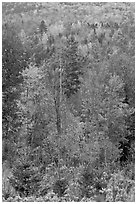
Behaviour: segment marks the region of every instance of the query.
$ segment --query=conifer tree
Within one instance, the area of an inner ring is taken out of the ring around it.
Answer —
[[[24,52],[23,46],[19,38],[14,26],[7,23],[3,27],[2,51],[2,90],[3,94],[2,101],[3,107],[2,111],[3,133],[3,137],[6,142],[3,148],[3,155],[5,159],[7,154],[11,155],[11,150],[8,149],[12,146],[10,142],[15,140],[15,135],[21,125],[21,121],[20,119],[19,112],[17,104],[17,100],[19,99],[20,93],[20,86],[23,81],[23,78],[21,73],[23,69],[27,66],[26,55],[25,50]],[[10,145],[7,144],[10,143]]]
[[[65,58],[64,75],[64,79],[63,83],[64,93],[67,97],[68,98],[73,94],[74,94],[80,89],[80,85],[81,83],[79,77],[82,73],[81,67],[82,65],[79,54],[78,53],[78,44],[75,40],[74,36],[72,35],[70,35],[67,40],[67,43],[65,53]]]

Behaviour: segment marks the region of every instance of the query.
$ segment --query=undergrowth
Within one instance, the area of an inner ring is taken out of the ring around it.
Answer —
[[[22,167],[14,169],[14,171],[10,172],[10,176],[5,177],[5,182],[3,179],[3,201],[8,202],[64,202],[92,202],[90,201],[98,202],[121,202],[119,201],[128,202],[135,202],[135,190],[134,173],[134,169],[132,168],[129,169],[129,166],[122,168],[124,169],[116,168],[113,172],[108,168],[101,167],[97,169],[95,168],[88,168],[83,165],[79,165],[79,167],[67,167],[63,165],[58,173],[57,169],[54,163],[48,166],[45,171],[38,175],[38,169],[33,167],[32,165],[27,166],[27,168],[21,176]],[[25,173],[27,175],[25,179],[24,177]]]

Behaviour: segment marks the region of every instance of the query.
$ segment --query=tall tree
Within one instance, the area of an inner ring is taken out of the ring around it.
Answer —
[[[2,123],[3,131],[3,137],[6,139],[10,140],[9,135],[10,137],[14,136],[20,126],[20,119],[18,111],[17,103],[17,99],[18,99],[20,94],[20,90],[19,86],[22,82],[23,80],[21,72],[27,65],[26,61],[25,54],[22,44],[15,30],[16,30],[14,26],[7,23],[3,27],[2,49],[2,82],[3,102],[2,115],[3,125]]]
[[[124,97],[124,89],[123,91],[124,84],[120,78],[120,77],[116,75],[112,75],[106,67],[102,65],[102,70],[98,73],[96,69],[92,70],[93,71],[88,71],[88,76],[89,76],[81,90],[82,96],[82,104],[83,102],[82,115],[83,121],[85,124],[85,131],[84,138],[89,144],[92,140],[99,145],[100,151],[100,155],[104,157],[104,159],[100,159],[106,163],[110,161],[111,162],[120,157],[120,152],[118,148],[120,142],[125,140],[126,134],[126,115],[130,112],[128,105],[123,105]]]
[[[64,93],[67,97],[68,98],[72,95],[76,93],[80,88],[80,83],[81,85],[80,78],[81,74],[82,76],[82,59],[81,59],[79,54],[78,53],[78,42],[76,42],[75,37],[74,35],[70,34],[68,37],[66,45],[66,47],[64,55],[64,61],[65,59],[64,66],[64,76],[63,83]]]

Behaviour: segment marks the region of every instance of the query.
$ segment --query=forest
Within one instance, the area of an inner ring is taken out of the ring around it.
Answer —
[[[129,2],[42,2],[2,2],[2,9],[2,202],[135,202],[135,2]]]

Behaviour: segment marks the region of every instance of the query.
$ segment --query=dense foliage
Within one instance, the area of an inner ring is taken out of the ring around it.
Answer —
[[[135,174],[134,170],[135,158],[135,15],[135,3],[75,3],[71,2],[59,3],[12,3],[4,2],[2,6],[3,10],[2,35],[2,85],[3,99],[2,116],[3,140],[2,144],[3,150],[3,201],[17,202],[66,201],[86,202],[99,201],[115,202],[122,201],[126,202],[135,201]]]

